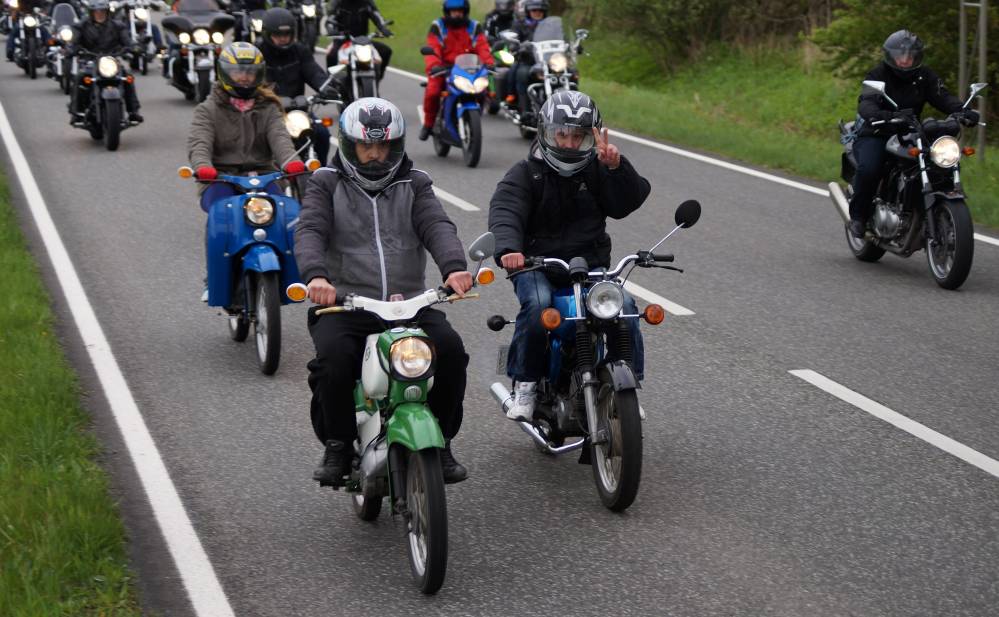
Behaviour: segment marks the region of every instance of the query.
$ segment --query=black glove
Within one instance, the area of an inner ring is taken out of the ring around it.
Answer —
[[[966,109],[961,112],[960,122],[964,125],[969,127],[976,126],[980,120],[980,114],[976,110],[970,109]]]
[[[868,119],[872,122],[879,121],[889,122],[894,116],[895,112],[887,110],[879,110],[876,112],[872,113]]]
[[[393,32],[388,28],[384,26],[383,26],[379,28],[379,30],[383,37],[389,38],[388,37],[393,37]]]

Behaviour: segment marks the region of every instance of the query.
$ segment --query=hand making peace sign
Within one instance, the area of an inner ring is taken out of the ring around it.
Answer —
[[[599,128],[593,127],[593,134],[596,141],[598,160],[612,170],[617,168],[620,164],[620,154],[619,150],[616,146],[609,143],[608,129],[604,128],[601,135]]]

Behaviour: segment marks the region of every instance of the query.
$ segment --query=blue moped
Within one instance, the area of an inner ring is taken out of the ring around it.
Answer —
[[[206,231],[207,301],[209,306],[223,307],[228,316],[229,332],[232,339],[241,343],[247,338],[251,323],[254,329],[259,367],[264,374],[273,374],[278,368],[281,344],[280,306],[289,302],[281,290],[301,281],[293,252],[293,233],[301,205],[293,198],[286,196],[277,182],[288,175],[280,172],[246,177],[223,175],[212,181],[201,201],[208,212]],[[183,166],[178,172],[182,178],[193,178],[193,169]]]
[[[432,136],[435,151],[438,156],[445,157],[452,146],[461,147],[465,166],[476,167],[481,155],[483,136],[481,126],[482,106],[488,96],[489,80],[489,71],[476,54],[461,54],[455,59],[455,63],[448,71],[447,86],[442,95],[442,102],[434,126]],[[420,50],[425,55],[435,55],[432,47],[426,46]],[[435,73],[432,77],[440,75]]]

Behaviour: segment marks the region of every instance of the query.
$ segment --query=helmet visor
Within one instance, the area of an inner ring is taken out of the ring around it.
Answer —
[[[356,139],[341,133],[339,140],[340,152],[348,162],[360,173],[371,180],[380,180],[397,169],[405,153],[405,137],[390,140],[380,139]]]
[[[234,64],[220,61],[219,66],[220,75],[225,82],[234,87],[244,92],[254,90],[263,83],[266,66],[263,64]]]
[[[892,66],[903,71],[910,70],[917,68],[921,65],[923,53],[922,50],[908,46],[886,49],[886,54]]]
[[[548,148],[558,153],[564,153],[568,155],[589,153],[595,146],[595,139],[593,133],[593,129],[576,126],[572,126],[561,124],[551,124],[545,123],[539,136]]]

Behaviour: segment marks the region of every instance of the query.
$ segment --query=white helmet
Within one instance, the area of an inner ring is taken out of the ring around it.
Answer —
[[[369,97],[356,100],[345,108],[339,117],[339,146],[338,155],[346,173],[364,189],[374,191],[380,190],[389,184],[401,164],[405,154],[405,122],[400,110],[392,103],[382,98]],[[375,160],[362,163],[357,153],[357,143],[371,144],[386,143],[390,146],[387,158],[382,161]]]

